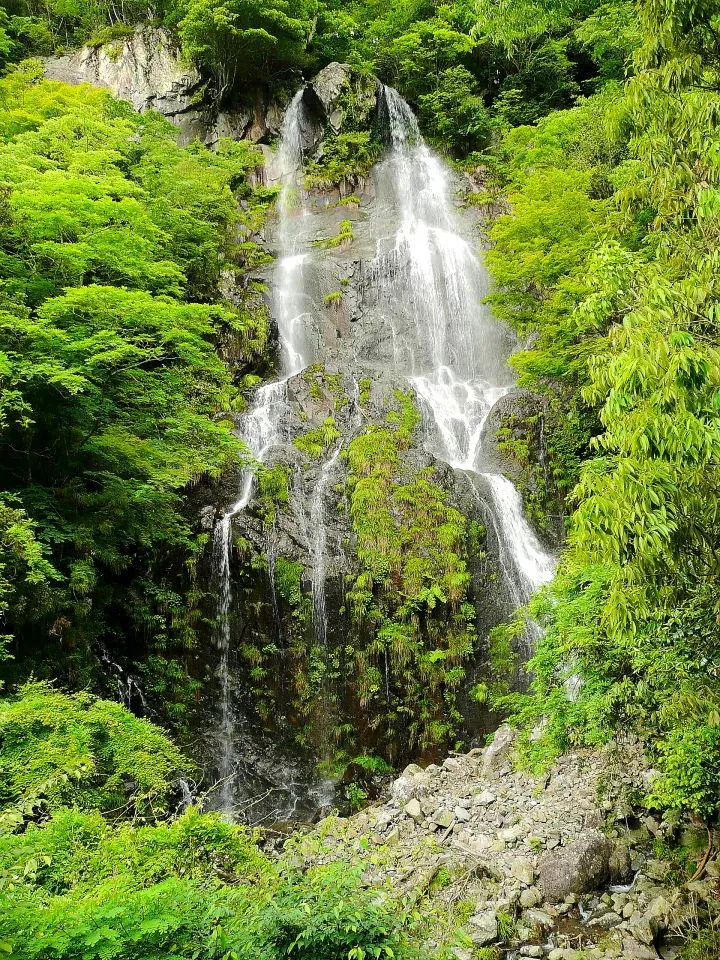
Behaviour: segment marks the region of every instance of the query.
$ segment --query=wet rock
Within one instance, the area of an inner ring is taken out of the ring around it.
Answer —
[[[532,908],[524,911],[522,915],[524,920],[530,927],[545,930],[550,930],[553,926],[553,919],[547,911],[536,908]]]
[[[597,889],[610,875],[610,861],[613,851],[613,844],[607,837],[595,830],[587,830],[567,847],[559,848],[545,854],[539,863],[539,886],[545,897],[552,902],[559,902],[571,893],[581,894]]]

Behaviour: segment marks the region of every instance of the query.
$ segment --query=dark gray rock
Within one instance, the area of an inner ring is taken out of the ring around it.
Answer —
[[[586,830],[569,846],[556,849],[543,855],[539,865],[539,886],[546,899],[553,902],[560,902],[570,894],[583,894],[596,889],[610,877],[610,860],[615,849],[612,842],[597,830]]]

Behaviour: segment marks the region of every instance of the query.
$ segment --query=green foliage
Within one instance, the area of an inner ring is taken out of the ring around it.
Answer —
[[[532,764],[573,743],[602,743],[616,725],[631,726],[645,737],[660,773],[649,802],[715,820],[718,814],[717,745],[720,726],[720,686],[717,681],[717,498],[719,359],[716,343],[717,288],[716,281],[717,213],[714,199],[719,175],[711,145],[718,141],[717,64],[707,20],[717,9],[661,1],[638,3],[643,42],[634,58],[635,73],[621,100],[611,88],[569,113],[548,118],[531,131],[514,131],[506,137],[505,176],[516,186],[513,211],[498,227],[493,269],[504,285],[498,306],[524,330],[538,331],[533,347],[515,360],[523,383],[571,398],[572,417],[586,424],[573,445],[561,424],[554,428],[575,478],[568,548],[554,585],[533,606],[546,629],[531,663],[533,696],[509,704],[528,728],[542,720],[543,737],[526,746]],[[574,194],[573,208],[561,214],[577,235],[563,238],[553,218]],[[601,121],[582,144],[583,116]],[[559,245],[546,260],[547,235]],[[627,157],[616,147],[620,136],[628,140]],[[525,168],[529,173],[522,185],[516,176]],[[596,130],[606,130],[604,145]]]
[[[354,651],[360,671],[359,693],[361,706],[374,714],[373,726],[383,733],[384,749],[391,752],[401,730],[411,747],[449,740],[459,720],[454,695],[464,677],[463,665],[473,651],[473,608],[466,601],[470,580],[466,560],[466,521],[462,514],[447,503],[447,494],[432,481],[432,470],[424,470],[408,478],[401,477],[403,452],[411,444],[420,416],[410,396],[396,391],[396,408],[387,415],[388,427],[374,427],[354,438],[347,448],[350,513],[361,572],[347,595],[363,644]]]
[[[217,95],[221,100],[243,82],[268,76],[291,65],[302,63],[305,43],[310,32],[314,4],[308,0],[291,4],[287,0],[177,0],[173,7],[173,16],[178,22],[178,30],[185,54],[214,75],[217,85]]]
[[[82,693],[69,696],[44,683],[30,683],[20,688],[17,695],[0,703],[0,832],[41,813],[46,816],[60,806],[67,805],[110,812],[124,808],[128,811],[159,813],[169,784],[184,766],[183,758],[159,729],[147,721],[135,717],[122,707]]]
[[[334,417],[330,416],[325,419],[322,425],[293,439],[293,444],[310,458],[315,459],[320,457],[334,444],[338,441],[340,434]]]
[[[371,130],[351,131],[328,137],[323,144],[322,159],[311,159],[305,167],[305,184],[307,189],[327,189],[345,182],[355,185],[368,175],[370,170],[380,157],[380,144],[374,139]]]
[[[206,475],[217,475],[242,452],[229,421],[217,415],[234,404],[238,392],[216,348],[220,343],[239,368],[266,344],[267,312],[257,309],[257,293],[249,287],[238,306],[220,303],[220,273],[241,275],[253,255],[250,245],[235,238],[262,217],[268,199],[255,197],[244,179],[258,158],[245,144],[226,144],[213,154],[201,147],[177,148],[174,128],[156,115],[139,116],[101,91],[37,81],[32,66],[0,80],[0,93],[10,104],[0,118],[0,416],[3,563],[0,578],[2,632],[15,635],[10,676],[28,675],[28,660],[41,660],[40,670],[77,684],[90,681],[90,645],[119,636],[134,643],[137,658],[152,657],[159,674],[154,683],[167,715],[180,723],[189,692],[184,661],[194,642],[200,596],[193,583],[194,568],[205,541],[182,510],[185,486]]]
[[[359,869],[346,863],[311,869],[298,876],[289,862],[268,859],[257,848],[250,833],[191,807],[177,819],[160,821],[163,800],[182,758],[156,727],[131,715],[124,708],[81,694],[70,697],[44,684],[30,684],[0,708],[0,943],[18,960],[52,957],[65,960],[82,956],[94,960],[174,957],[201,960],[232,956],[242,960],[281,960],[295,955],[311,960],[334,960],[339,956],[409,958],[400,905],[361,886]],[[138,822],[140,811],[152,822]]]
[[[351,244],[354,238],[354,230],[352,220],[345,219],[340,222],[338,228],[338,232],[333,237],[325,238],[313,241],[313,245],[319,247],[326,249],[333,249],[341,247],[346,247]]]

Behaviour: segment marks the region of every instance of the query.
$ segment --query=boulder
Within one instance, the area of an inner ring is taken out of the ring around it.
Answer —
[[[483,946],[493,942],[498,936],[498,925],[496,916],[494,910],[487,910],[477,914],[470,918],[470,936],[473,942],[477,946]]]
[[[345,98],[352,97],[355,108],[369,117],[370,112],[375,108],[378,84],[374,77],[361,77],[348,64],[333,62],[321,70],[308,84],[308,89],[315,96],[329,125],[336,134],[342,127],[345,116]]]
[[[492,742],[485,750],[483,760],[483,772],[487,773],[499,766],[502,762],[508,758],[515,738],[515,732],[509,725],[503,725],[498,729]]]
[[[583,894],[596,889],[611,876],[610,861],[615,848],[612,842],[597,830],[586,830],[569,846],[556,849],[545,854],[539,863],[539,886],[545,898],[553,902],[560,902],[570,894]]]
[[[517,858],[512,861],[510,868],[510,873],[512,877],[518,880],[525,886],[531,886],[535,877],[535,869],[532,861],[526,858]]]
[[[412,798],[404,807],[405,814],[417,822],[421,821],[423,818],[423,813],[419,802],[416,798]]]

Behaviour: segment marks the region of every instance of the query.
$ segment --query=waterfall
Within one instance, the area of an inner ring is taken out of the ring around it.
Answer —
[[[393,338],[396,367],[413,385],[423,417],[427,451],[456,469],[464,471],[483,489],[497,535],[501,563],[513,607],[521,606],[537,588],[551,579],[555,563],[538,540],[524,516],[520,494],[508,479],[491,471],[483,456],[482,437],[484,424],[495,403],[514,388],[514,380],[505,360],[514,346],[506,328],[494,320],[484,302],[488,284],[486,272],[472,245],[463,237],[451,196],[450,174],[443,163],[424,143],[411,110],[395,90],[384,86],[379,107],[390,137],[389,155],[375,170],[378,205],[384,223],[393,218],[399,224],[394,235],[379,238],[375,268],[369,269],[384,290]],[[394,306],[403,303],[404,313]]]
[[[278,326],[280,353],[280,378],[257,389],[241,427],[241,437],[249,453],[250,462],[243,470],[238,498],[216,524],[213,537],[213,570],[217,596],[217,619],[216,642],[220,652],[218,672],[220,697],[217,762],[221,781],[220,800],[221,809],[228,814],[233,810],[236,787],[238,721],[234,714],[231,679],[231,620],[232,598],[231,572],[232,522],[249,504],[253,495],[255,475],[253,464],[263,463],[282,438],[282,428],[288,411],[287,383],[311,362],[311,353],[307,336],[307,318],[304,273],[307,254],[296,252],[294,218],[305,214],[301,182],[302,166],[303,89],[300,89],[289,106],[282,125],[278,153],[281,187],[278,203],[280,255],[276,265],[274,283],[274,308]]]
[[[312,565],[311,576],[312,618],[315,635],[318,645],[325,647],[327,639],[327,620],[325,596],[325,587],[327,551],[326,490],[342,448],[338,446],[336,450],[323,466],[312,495],[310,507],[310,553]]]

